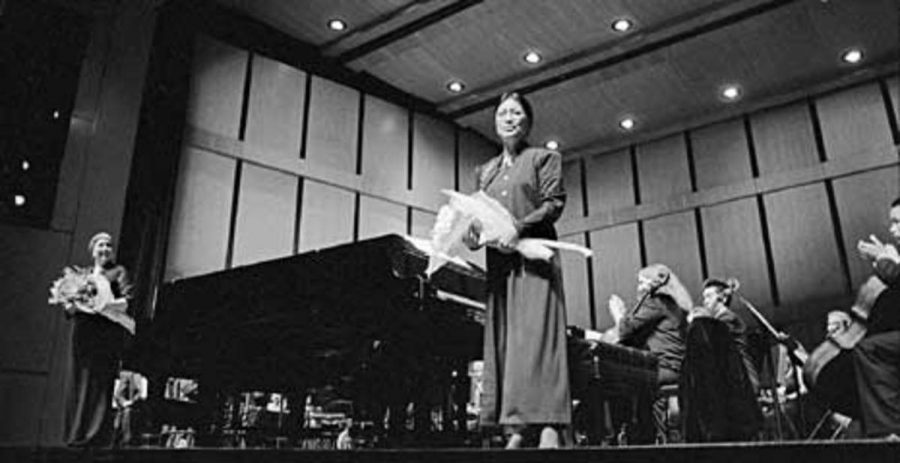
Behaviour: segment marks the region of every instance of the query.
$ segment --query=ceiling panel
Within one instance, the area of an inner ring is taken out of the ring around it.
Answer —
[[[339,0],[217,0],[221,4],[237,9],[319,48],[321,55],[335,57],[353,70],[370,74],[409,94],[430,103],[456,121],[493,139],[492,101],[501,91],[526,88],[538,114],[532,141],[560,140],[564,152],[603,152],[636,139],[644,139],[729,115],[738,115],[756,104],[786,95],[800,96],[817,85],[858,73],[858,68],[840,63],[839,54],[849,46],[864,47],[866,58],[862,66],[883,69],[900,57],[897,0],[558,0],[391,0],[369,1]],[[718,99],[718,88],[734,81],[744,86],[742,101],[728,105]],[[612,31],[610,23],[621,16],[636,21],[636,30],[624,35]],[[340,35],[324,27],[331,17],[342,17],[351,27]],[[632,132],[620,131],[616,122],[625,115],[636,117],[639,126]],[[539,65],[527,65],[521,58],[529,50],[539,51],[546,59]],[[451,78],[465,81],[467,89],[457,96],[445,90]]]
[[[350,63],[353,69],[368,72],[409,92],[431,101],[440,101],[454,96],[446,90],[445,84],[452,79],[460,79],[470,88],[479,88],[514,74],[531,71],[536,67],[523,61],[524,54],[532,50],[539,52],[547,63],[561,59],[573,53],[624,38],[611,29],[612,20],[621,17],[632,18],[640,28],[650,28],[723,2],[714,0],[686,0],[678,2],[556,0],[495,0],[484,2]]]

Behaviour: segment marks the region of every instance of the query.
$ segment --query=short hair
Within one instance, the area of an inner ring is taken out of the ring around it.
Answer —
[[[731,299],[733,288],[731,284],[726,280],[714,277],[710,277],[704,281],[702,286],[704,290],[711,287],[715,288],[725,295],[725,303],[728,304]]]
[[[897,197],[891,204],[891,208],[898,207],[900,207],[900,197]]]
[[[532,107],[529,101],[522,95],[517,92],[507,92],[502,94],[494,110],[494,114],[501,104],[507,100],[512,99],[518,102],[522,107],[528,120],[529,128],[534,126],[534,115]]]
[[[101,241],[107,241],[112,243],[112,238],[110,234],[106,232],[99,232],[94,235],[89,241],[88,248],[89,254],[93,254],[94,247]]]

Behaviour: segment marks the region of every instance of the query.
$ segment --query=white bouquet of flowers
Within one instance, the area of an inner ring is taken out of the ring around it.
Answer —
[[[501,204],[482,191],[467,195],[449,190],[442,190],[449,198],[448,204],[441,207],[432,230],[429,264],[425,274],[429,276],[439,269],[448,261],[456,259],[464,246],[463,239],[468,233],[473,224],[478,224],[480,229],[478,245],[492,245],[502,236],[508,236],[515,231],[514,218]],[[532,238],[523,238],[516,242],[514,247],[524,258],[549,261],[552,257],[555,249],[574,251],[590,258],[592,251],[582,246],[553,240]]]
[[[65,311],[69,313],[79,312],[103,316],[120,325],[133,335],[135,331],[135,322],[126,312],[128,305],[126,299],[115,299],[109,282],[103,275],[96,275],[86,268],[73,266],[63,268],[62,276],[53,282],[50,288],[50,296],[48,303],[62,306]]]

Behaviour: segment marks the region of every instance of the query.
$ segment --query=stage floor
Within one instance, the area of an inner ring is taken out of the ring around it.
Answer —
[[[681,463],[715,462],[732,463],[846,463],[865,462],[900,463],[900,442],[866,441],[840,441],[834,442],[758,443],[652,446],[635,446],[623,448],[585,448],[558,450],[519,450],[515,451],[468,449],[429,449],[329,451],[254,449],[213,449],[197,448],[177,450],[167,449],[120,449],[116,450],[51,448],[0,447],[0,462],[7,463],[129,462],[152,463],[246,463],[318,462],[331,463],[419,462],[423,463],[522,462],[597,462],[646,463],[650,462]]]

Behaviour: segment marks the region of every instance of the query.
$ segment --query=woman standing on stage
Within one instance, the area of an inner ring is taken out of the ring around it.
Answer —
[[[526,237],[556,239],[554,223],[561,215],[566,198],[561,175],[561,155],[557,152],[527,145],[526,138],[534,122],[531,106],[521,95],[511,93],[502,95],[495,111],[495,130],[502,142],[502,153],[476,169],[476,186],[506,207],[515,219],[516,236],[505,236],[490,244],[487,253],[488,281],[488,298],[484,345],[484,376],[481,419],[484,425],[503,425],[511,435],[506,448],[519,448],[529,436],[539,434],[539,446],[543,448],[559,447],[561,429],[571,423],[571,408],[566,346],[566,319],[558,255],[548,262],[525,259],[513,250],[516,240]],[[466,241],[471,247],[476,247],[478,232],[475,226]]]
[[[98,447],[108,446],[113,444],[112,407],[113,389],[125,332],[123,328],[102,315],[79,312],[69,315],[73,323],[70,366],[66,404],[65,437],[67,445]],[[100,232],[91,238],[88,248],[94,263],[93,274],[107,278],[114,298],[130,298],[131,286],[125,268],[115,263],[112,237],[107,233]]]

